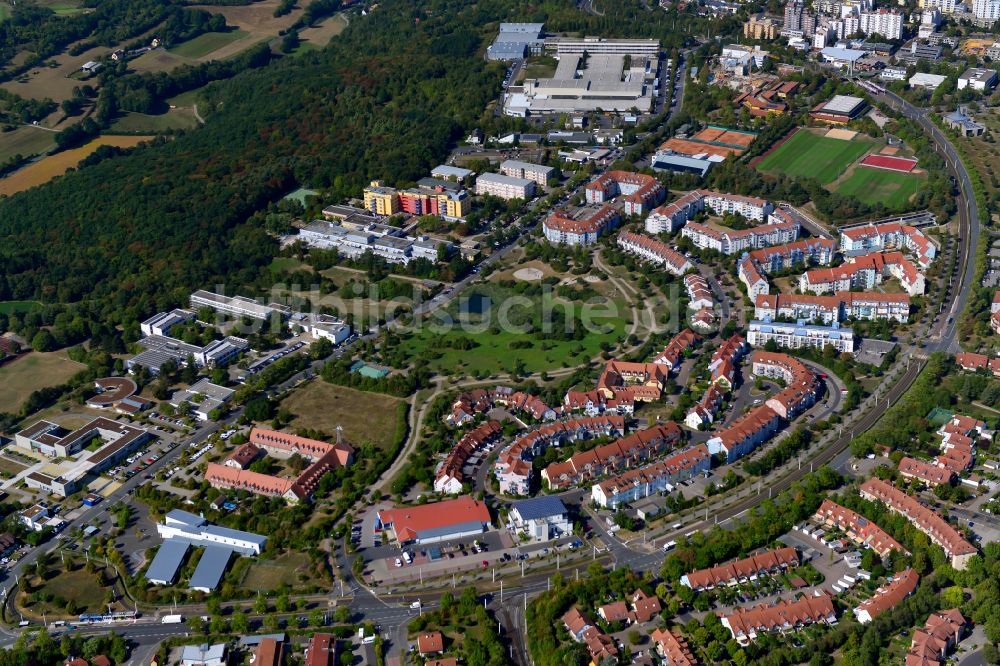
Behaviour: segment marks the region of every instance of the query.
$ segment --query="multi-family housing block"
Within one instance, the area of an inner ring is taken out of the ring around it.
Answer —
[[[900,322],[906,322],[909,316],[910,306],[910,297],[906,294],[839,292],[831,296],[826,296],[807,294],[790,294],[758,295],[755,300],[755,310],[754,315],[755,319],[788,320],[819,320],[826,324],[847,318],[872,320],[889,319]]]
[[[867,253],[906,249],[913,253],[917,259],[917,263],[923,268],[927,268],[936,256],[937,246],[921,231],[915,227],[898,223],[872,223],[864,226],[854,227],[841,231],[840,242],[841,251],[847,253]]]
[[[906,456],[901,458],[897,468],[900,475],[904,478],[915,479],[931,487],[950,483],[954,477],[954,473],[950,470],[932,463]]]
[[[795,349],[812,347],[822,349],[829,345],[841,353],[854,353],[854,337],[852,328],[840,326],[838,322],[834,322],[828,326],[810,325],[803,320],[793,323],[774,322],[766,320],[752,320],[748,325],[747,338],[749,344],[755,347],[762,347],[772,340],[780,347]]]
[[[883,613],[897,606],[916,590],[919,579],[918,574],[912,569],[908,568],[902,572],[894,575],[890,581],[878,588],[872,596],[859,604],[853,611],[860,624],[867,624]]]
[[[827,526],[835,527],[840,530],[857,545],[870,548],[879,555],[883,557],[894,551],[903,554],[909,553],[906,549],[879,526],[856,512],[826,498],[813,516],[816,521]]]
[[[656,457],[673,448],[680,442],[683,436],[681,429],[674,422],[666,422],[632,434],[609,444],[575,454],[565,461],[551,464],[542,471],[542,476],[549,489],[564,488],[590,480],[609,475]]]
[[[849,258],[847,262],[837,267],[807,271],[799,278],[799,287],[802,291],[820,294],[857,289],[871,290],[887,277],[896,277],[907,294],[914,296],[924,293],[925,287],[924,277],[912,262],[899,251],[884,253],[875,253]]]
[[[636,362],[628,362],[611,359],[607,363],[603,372],[599,378],[596,389],[608,398],[612,398],[622,394],[629,394],[635,401],[646,402],[660,400],[669,371],[664,365],[653,362],[646,363]]]
[[[720,617],[722,625],[730,631],[733,639],[742,645],[747,645],[757,639],[760,634],[793,631],[812,624],[836,624],[836,614],[830,595],[825,593],[820,593],[815,596],[804,596],[794,601],[782,600],[773,605],[763,604],[749,608],[742,608]]]
[[[448,220],[462,220],[471,210],[471,197],[456,183],[449,181],[439,181],[432,179],[427,179],[421,187],[402,190],[386,186],[380,181],[372,181],[370,185],[364,189],[363,194],[365,208],[376,215],[389,216],[399,213],[407,213],[413,215],[436,215]]]
[[[575,218],[563,210],[554,210],[543,222],[543,231],[547,240],[552,243],[577,246],[596,243],[601,234],[617,225],[620,220],[620,215],[617,209],[609,205],[595,209],[582,209]]]
[[[817,238],[809,238],[793,242],[753,250],[742,257],[738,266],[738,277],[745,286],[752,302],[760,295],[769,293],[769,285],[766,278],[768,274],[789,269],[801,264],[812,265],[830,265],[837,247],[833,240]]]
[[[990,327],[995,333],[1000,334],[1000,290],[995,292],[991,305],[991,310]]]
[[[208,463],[204,479],[213,487],[245,491],[269,497],[281,497],[293,504],[311,498],[323,476],[339,467],[346,467],[353,463],[353,448],[344,442],[330,443],[266,429],[254,428],[250,433],[249,444],[274,457],[285,459],[297,454],[312,463],[294,478],[276,476],[260,473],[244,468],[242,461],[254,452],[238,449],[227,463],[235,462],[240,464]]]
[[[441,245],[450,252],[453,246],[448,240],[426,236],[408,236],[399,228],[377,223],[371,223],[364,226],[358,226],[338,220],[316,220],[299,230],[299,238],[310,247],[322,249],[336,249],[340,255],[351,258],[358,258],[368,252],[390,263],[406,264],[419,258],[437,262]]]
[[[711,457],[705,444],[699,444],[671,454],[664,459],[645,466],[629,470],[592,486],[591,493],[592,500],[602,507],[614,510],[619,506],[662,492],[672,490],[677,484],[710,469]]]
[[[735,254],[746,250],[796,241],[800,228],[798,222],[789,219],[773,222],[743,230],[718,229],[708,225],[689,221],[682,230],[682,236],[689,238],[696,247],[703,249],[709,249],[728,255]]]
[[[751,357],[752,373],[756,376],[782,380],[785,385],[780,391],[766,400],[764,404],[772,409],[784,419],[791,420],[814,404],[822,385],[817,376],[801,361],[786,354],[755,350]]]
[[[703,190],[693,190],[672,203],[657,208],[650,213],[645,222],[646,230],[651,233],[674,232],[707,208],[717,215],[738,214],[752,221],[764,222],[775,209],[771,203],[760,198]],[[780,221],[786,221],[782,214]]]
[[[476,389],[459,395],[452,405],[451,410],[445,418],[447,424],[454,427],[473,422],[477,415],[485,414],[496,406],[501,406],[539,421],[549,421],[556,418],[556,412],[537,397],[508,387],[498,386],[491,389]]]
[[[729,463],[734,462],[754,450],[757,446],[771,438],[781,427],[781,416],[767,405],[759,405],[738,418],[725,428],[714,433],[707,443],[710,453],[723,455]]]
[[[665,366],[669,371],[673,371],[677,369],[686,355],[691,353],[701,340],[700,336],[690,329],[684,329],[674,336],[662,351],[655,356],[653,362]]]
[[[993,434],[985,429],[985,423],[976,419],[961,415],[955,415],[937,431],[942,438],[941,445],[942,453],[935,458],[935,464],[951,471],[956,475],[961,476],[972,468],[975,458],[977,445],[980,438],[985,437],[990,440]]]
[[[905,666],[942,666],[947,660],[948,652],[960,641],[967,626],[966,620],[957,608],[933,612],[929,617],[923,628],[914,631],[910,649],[905,658]]]
[[[630,391],[617,391],[610,397],[604,392],[597,389],[589,391],[568,391],[564,397],[562,408],[564,413],[575,412],[582,412],[589,416],[610,413],[621,415],[633,415],[635,406],[635,397]]]
[[[693,273],[685,276],[684,281],[689,300],[688,305],[689,309],[699,310],[713,307],[714,301],[711,290],[705,278],[699,274]]]
[[[866,481],[860,488],[861,495],[869,500],[883,502],[890,510],[907,518],[912,524],[929,537],[932,542],[942,547],[951,562],[952,567],[961,571],[967,566],[970,559],[977,554],[976,548],[962,537],[955,528],[936,512],[924,505],[915,498],[904,493],[881,479],[873,478]]]
[[[506,160],[500,164],[499,170],[501,174],[509,176],[533,181],[540,186],[545,186],[551,178],[555,177],[558,171],[555,167],[547,166],[528,162],[513,160]]]
[[[682,254],[661,241],[641,234],[624,231],[618,234],[617,243],[624,251],[659,265],[669,272],[675,275],[682,275],[693,268],[693,264]]]
[[[707,591],[724,585],[731,586],[755,580],[759,577],[778,573],[799,565],[800,560],[797,550],[791,547],[783,547],[767,551],[728,563],[693,571],[680,577],[681,584],[696,591]]]
[[[496,421],[488,421],[471,430],[463,436],[437,469],[433,486],[435,491],[440,493],[455,494],[461,493],[464,485],[470,480],[466,474],[466,465],[474,455],[481,452],[489,445],[497,440],[502,433],[502,425]]]
[[[518,199],[527,200],[534,196],[536,189],[536,184],[533,180],[501,174],[483,173],[476,180],[475,191],[477,195],[491,195],[505,200]]]
[[[629,215],[641,215],[651,210],[662,201],[665,195],[665,190],[662,184],[654,177],[644,174],[615,170],[606,172],[587,185],[585,189],[587,203],[602,203],[621,194],[624,200],[624,212]]]
[[[769,294],[769,284],[762,269],[761,264],[750,256],[744,256],[739,263],[737,273],[740,280],[745,286],[748,296],[752,302],[759,296],[763,294]]]
[[[546,425],[516,439],[512,444],[501,451],[494,465],[494,475],[498,481],[501,492],[511,495],[525,495],[529,493],[533,475],[532,460],[550,446],[597,438],[621,437],[625,434],[626,426],[624,417],[611,414],[558,422]]]

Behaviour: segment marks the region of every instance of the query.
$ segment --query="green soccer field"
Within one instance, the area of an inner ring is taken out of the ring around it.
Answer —
[[[758,165],[758,169],[763,172],[782,173],[793,177],[814,178],[823,184],[828,184],[834,181],[855,161],[872,148],[874,141],[860,135],[849,141],[824,137],[806,130],[799,130],[796,134],[762,160]]]
[[[872,204],[881,203],[890,209],[903,209],[925,180],[921,175],[917,174],[896,172],[859,166],[834,188],[837,193],[847,196],[852,196],[865,203]]]

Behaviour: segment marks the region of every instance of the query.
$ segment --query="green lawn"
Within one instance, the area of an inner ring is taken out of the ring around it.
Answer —
[[[42,307],[41,303],[34,301],[0,301],[0,314],[24,313],[36,310]]]
[[[806,130],[799,130],[795,135],[766,157],[757,165],[760,171],[783,173],[793,177],[815,178],[823,184],[829,184],[835,180],[854,162],[869,150],[874,142],[860,135],[849,141],[828,138]]]
[[[41,153],[54,146],[57,134],[36,127],[22,126],[11,131],[0,133],[0,164],[19,154],[26,157]],[[5,5],[0,5],[0,20],[2,20],[2,9]]]
[[[177,45],[169,49],[171,53],[186,58],[199,59],[239,39],[245,38],[249,34],[242,30],[233,30],[226,32],[209,32]]]
[[[846,196],[852,196],[868,204],[882,203],[890,209],[904,209],[911,198],[925,181],[922,176],[858,166],[852,174],[836,186],[835,191]]]
[[[110,129],[114,132],[134,132],[147,134],[161,132],[173,129],[189,129],[198,126],[196,118],[189,110],[181,109],[173,109],[165,113],[154,115],[130,112],[115,120]]]
[[[11,8],[8,4],[4,3],[0,3],[0,22],[8,18],[9,18],[11,12]]]
[[[443,374],[471,374],[476,372],[495,373],[511,371],[520,361],[527,372],[549,371],[582,363],[598,355],[604,342],[614,346],[622,342],[631,323],[626,319],[630,312],[624,302],[616,300],[617,316],[591,318],[595,329],[599,327],[606,330],[589,332],[580,340],[559,340],[533,333],[492,329],[478,332],[473,328],[465,330],[456,325],[448,332],[433,331],[433,324],[409,334],[401,341],[401,347],[406,350],[408,358],[426,358],[433,369]],[[464,349],[457,341],[464,338],[476,343],[472,349]]]

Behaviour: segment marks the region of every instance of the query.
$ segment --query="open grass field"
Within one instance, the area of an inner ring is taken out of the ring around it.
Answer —
[[[44,152],[55,145],[55,133],[32,126],[23,126],[8,132],[0,134],[0,164],[19,154],[26,157]]]
[[[237,29],[226,32],[212,32],[204,33],[192,39],[170,48],[169,52],[185,58],[196,59],[201,59],[213,52],[218,50],[231,43],[241,39],[249,35],[245,31]]]
[[[187,58],[163,49],[157,49],[146,53],[139,57],[129,62],[129,70],[141,73],[148,72],[154,73],[165,72],[169,72],[185,64],[197,64],[194,60]]]
[[[79,80],[70,76],[79,71],[83,64],[90,60],[94,60],[108,52],[107,47],[97,46],[72,56],[66,51],[47,60],[56,63],[56,67],[38,66],[30,69],[15,80],[3,82],[2,87],[23,97],[36,99],[51,98],[57,102],[72,98],[74,88],[82,84]],[[57,119],[62,117],[62,112],[53,114]]]
[[[799,130],[796,134],[763,159],[757,166],[760,171],[785,174],[794,177],[815,178],[825,185],[834,181],[853,163],[875,145],[872,140],[859,136],[850,141],[828,138],[807,130]]]
[[[4,314],[25,313],[40,309],[42,307],[41,303],[34,301],[0,301],[0,314]]]
[[[0,367],[0,412],[16,413],[26,398],[35,390],[60,384],[64,382],[85,366],[69,359],[64,352],[31,352]]]
[[[395,415],[400,399],[381,394],[358,391],[350,388],[338,386],[316,379],[295,390],[281,403],[281,407],[287,409],[295,416],[290,425],[292,431],[298,428],[316,429],[334,435],[339,424],[343,429],[343,435],[346,440],[357,444],[368,442],[381,449],[388,449],[395,432],[396,422]]]
[[[11,6],[6,3],[0,3],[0,23],[10,17],[11,13]]]
[[[153,137],[147,136],[101,136],[80,147],[48,156],[0,180],[0,195],[5,194],[10,195],[47,182],[53,178],[64,174],[68,169],[76,166],[85,158],[103,145],[116,146],[122,148],[131,148]]]
[[[857,167],[843,179],[838,181],[832,189],[840,194],[854,197],[867,204],[883,203],[890,208],[897,209],[904,208],[911,198],[925,181],[921,174],[896,172],[862,167]]]
[[[306,28],[300,31],[300,37],[303,41],[303,46],[308,45],[314,48],[321,48],[326,46],[332,38],[340,34],[348,25],[347,19],[343,16],[338,14],[331,17],[323,21],[318,26]]]
[[[292,588],[310,583],[308,556],[302,553],[289,552],[269,560],[256,560],[249,566],[242,583],[243,588],[249,590],[273,591],[284,585]]]
[[[54,597],[53,602],[32,602],[29,595],[21,595],[18,603],[32,615],[38,617],[45,613],[48,618],[59,617],[67,617],[85,612],[97,612],[107,608],[104,602],[107,588],[103,583],[101,569],[89,574],[81,563],[75,570],[67,571],[60,566],[47,572],[45,580],[39,584],[38,580],[34,579],[36,590],[44,594],[50,594]],[[73,602],[77,611],[73,614],[67,613],[66,604],[69,600]]]
[[[0,474],[2,474],[4,478],[10,478],[25,470],[28,466],[11,459],[4,456],[0,456]]]
[[[190,129],[198,126],[198,122],[193,113],[190,109],[175,108],[164,113],[152,115],[130,112],[115,120],[110,129],[111,131],[124,132],[157,133],[175,129]]]

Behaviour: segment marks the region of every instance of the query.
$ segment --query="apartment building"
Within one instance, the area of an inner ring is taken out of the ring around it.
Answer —
[[[778,21],[772,17],[762,16],[752,16],[744,25],[743,32],[744,36],[750,39],[757,40],[772,40],[777,38],[781,28]]]
[[[903,554],[909,554],[906,549],[879,526],[856,512],[836,503],[826,498],[812,518],[821,524],[839,529],[855,544],[873,549],[881,558],[894,551]]]
[[[658,493],[672,490],[676,485],[700,473],[708,471],[711,465],[711,457],[705,444],[699,444],[669,455],[664,459],[645,466],[629,470],[592,486],[591,499],[603,508],[614,510],[621,506]]]
[[[543,231],[546,238],[550,243],[574,246],[590,245],[596,243],[601,234],[607,230],[616,226],[620,220],[619,211],[608,204],[598,209],[586,209],[575,218],[563,210],[556,210],[543,221]]]
[[[919,0],[918,5],[920,9],[938,9],[943,14],[953,14],[960,3],[956,0]]]
[[[772,409],[784,419],[791,420],[813,405],[822,387],[818,377],[804,363],[793,357],[786,354],[755,350],[750,359],[753,375],[782,380],[785,385],[780,391],[766,400],[764,404]]]
[[[859,13],[859,30],[867,36],[878,34],[889,40],[897,40],[902,38],[903,13],[882,8],[875,11],[863,12]]]
[[[759,405],[738,418],[725,428],[717,432],[708,440],[707,445],[712,455],[721,454],[725,456],[727,463],[732,463],[751,452],[758,446],[772,437],[781,428],[781,417],[777,412],[767,405]]]
[[[957,608],[933,612],[929,617],[923,628],[914,631],[911,643],[911,647],[905,658],[905,666],[940,666],[948,661],[947,656],[950,651],[961,639],[968,624]]]
[[[669,372],[676,370],[685,356],[691,353],[701,340],[700,336],[690,329],[684,329],[674,336],[662,351],[654,357],[654,363],[666,366]]]
[[[854,339],[853,330],[848,327],[841,327],[837,321],[827,326],[806,324],[803,319],[793,324],[763,320],[752,320],[748,325],[747,340],[752,347],[763,347],[769,340],[774,340],[778,346],[794,349],[809,347],[821,349],[829,345],[841,353],[854,353]]]
[[[532,181],[541,187],[547,185],[548,181],[556,176],[559,171],[554,167],[527,162],[514,160],[507,160],[502,162],[499,168],[501,174],[513,177]]]
[[[728,563],[704,569],[696,570],[684,575],[680,579],[681,584],[697,592],[711,590],[717,587],[735,585],[755,580],[759,577],[776,574],[799,565],[800,559],[797,550],[791,547],[784,547],[767,551]]]
[[[836,614],[830,594],[818,592],[816,596],[804,596],[794,601],[782,600],[773,605],[762,604],[755,607],[736,609],[732,614],[721,616],[721,624],[730,631],[732,637],[741,645],[747,645],[755,641],[761,634],[794,631],[811,624],[833,624],[837,622]]]
[[[761,264],[752,257],[748,255],[743,257],[738,266],[738,277],[745,287],[749,298],[753,303],[761,295],[769,294],[769,284],[762,269]]]
[[[727,255],[736,254],[742,251],[795,241],[799,232],[799,224],[793,221],[781,221],[741,230],[720,229],[704,224],[689,221],[681,231],[683,237],[689,238],[694,245],[701,249],[710,249]]]
[[[462,492],[464,484],[474,481],[466,475],[466,466],[470,459],[484,450],[502,435],[502,425],[496,421],[489,421],[480,425],[463,436],[438,467],[436,471],[435,480],[433,485],[435,492],[449,494],[457,494]]]
[[[808,271],[799,277],[799,287],[801,291],[820,294],[857,289],[871,291],[887,277],[895,277],[909,296],[915,296],[924,293],[925,287],[924,277],[914,265],[900,251],[885,253],[874,253],[850,258],[848,262],[834,268],[816,269]]]
[[[542,477],[549,489],[566,488],[629,468],[658,456],[680,443],[684,434],[676,423],[669,422],[656,425],[595,449],[575,454],[565,461],[551,464],[542,471]]]
[[[629,215],[641,215],[651,210],[663,200],[666,192],[662,184],[655,178],[645,174],[616,170],[606,172],[587,185],[585,189],[587,203],[602,203],[618,196],[622,196],[624,200],[624,212]]]
[[[494,474],[500,485],[501,492],[511,495],[529,495],[533,472],[531,461],[546,450],[550,446],[604,437],[623,437],[626,431],[625,420],[623,416],[611,414],[575,419],[549,424],[520,437],[500,452],[494,464]]]
[[[630,391],[615,391],[613,397],[606,396],[604,392],[595,389],[590,391],[568,391],[564,397],[563,412],[582,412],[589,416],[593,416],[606,413],[612,413],[625,416],[634,414],[635,400]]]
[[[417,216],[428,215],[436,215],[451,221],[462,220],[471,210],[471,199],[461,187],[453,182],[433,179],[422,179],[416,188],[401,190],[385,186],[381,181],[373,181],[363,192],[365,208],[376,215],[389,216],[399,213],[406,213]],[[466,170],[456,170],[461,173]]]
[[[694,217],[704,209],[704,197],[702,191],[695,190],[686,194],[674,202],[657,207],[647,217],[645,221],[646,231],[653,234],[672,233],[683,227],[686,222]]]
[[[527,201],[535,195],[536,183],[532,180],[500,174],[483,173],[476,180],[475,191],[476,195],[491,195],[505,200],[520,199]]]
[[[384,186],[381,181],[376,180],[363,190],[364,207],[369,211],[379,216],[391,216],[401,212],[400,202],[395,188]]]
[[[950,558],[952,567],[958,570],[964,570],[971,558],[977,554],[977,549],[962,537],[956,529],[936,512],[924,505],[915,498],[904,493],[881,479],[873,478],[866,481],[860,488],[861,496],[872,501],[882,501],[890,510],[907,518],[912,524],[929,537],[932,542],[942,547],[946,555]]]
[[[659,240],[640,234],[623,231],[618,235],[617,243],[622,249],[643,259],[659,265],[665,270],[674,275],[681,275],[694,268],[693,264],[681,253]]]
[[[646,402],[660,399],[669,370],[662,365],[654,362],[643,363],[639,362],[628,362],[611,359],[607,363],[605,368],[598,381],[596,388],[608,398],[612,398],[624,389],[631,393],[636,400]]]
[[[957,87],[960,90],[967,88],[981,92],[986,92],[996,86],[997,80],[997,74],[995,70],[982,68],[969,68],[958,78]]]
[[[556,419],[556,412],[535,396],[503,386],[497,386],[491,389],[476,389],[459,395],[452,405],[450,413],[445,417],[445,421],[449,426],[456,427],[474,422],[476,415],[484,414],[498,405],[536,421],[550,421]]]
[[[908,568],[902,572],[891,577],[890,581],[878,588],[872,596],[859,604],[853,611],[860,624],[867,624],[883,613],[899,605],[916,590],[920,578],[914,570]]]
[[[800,265],[826,266],[832,262],[836,249],[835,241],[828,239],[811,237],[794,242],[771,246],[754,250],[748,253],[748,257],[756,261],[760,271],[766,274],[790,269]]]
[[[761,198],[709,191],[702,191],[704,198],[704,205],[712,210],[716,215],[735,214],[756,222],[764,222],[775,209],[773,204]]]
[[[838,292],[831,296],[822,296],[809,294],[789,294],[759,295],[755,300],[755,318],[760,320],[768,318],[772,320],[783,319],[819,321],[828,324],[848,318],[873,320],[888,319],[903,323],[908,320],[910,308],[910,297],[905,294]]]
[[[927,268],[936,256],[937,247],[922,231],[915,227],[898,223],[871,223],[863,226],[854,227],[841,231],[840,242],[840,250],[845,253],[866,253],[906,249],[914,254],[921,268]]]
[[[902,458],[898,465],[898,472],[903,478],[914,479],[930,487],[934,487],[944,484],[949,484],[954,477],[954,473],[950,470],[944,468],[932,463],[906,456]]]

